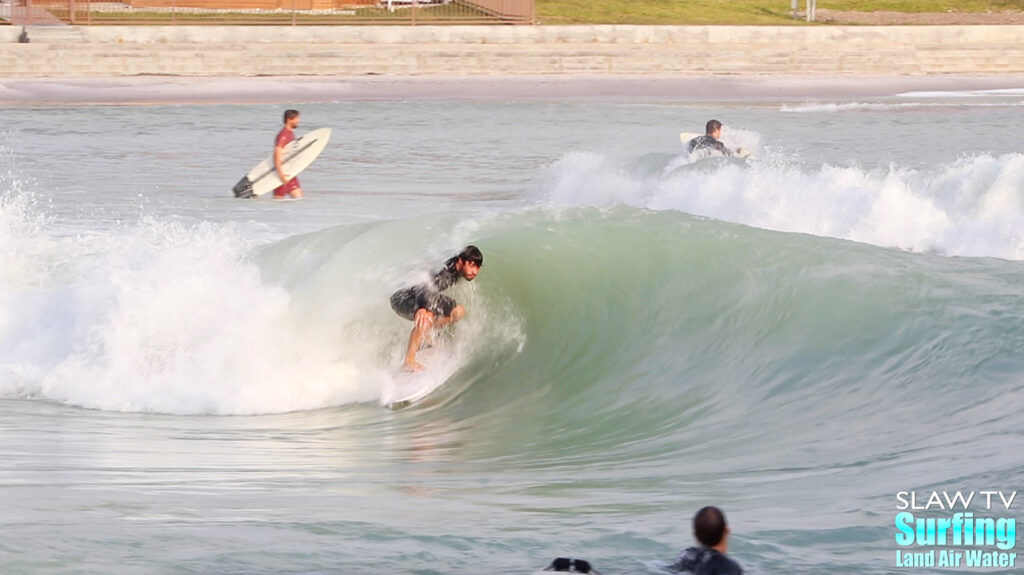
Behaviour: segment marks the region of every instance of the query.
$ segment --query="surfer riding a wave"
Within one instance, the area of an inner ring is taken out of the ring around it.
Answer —
[[[403,371],[419,371],[424,369],[423,365],[417,362],[416,355],[422,346],[428,343],[431,330],[438,330],[453,324],[461,319],[465,313],[464,307],[451,298],[441,293],[462,279],[472,281],[478,274],[483,264],[483,257],[481,252],[476,246],[470,245],[456,256],[447,260],[440,271],[435,273],[428,282],[399,290],[390,297],[391,306],[398,315],[414,322],[408,344],[406,356],[402,367]]]

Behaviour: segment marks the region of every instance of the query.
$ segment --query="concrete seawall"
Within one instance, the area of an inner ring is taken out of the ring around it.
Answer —
[[[851,75],[1024,74],[1024,26],[834,26],[748,27],[726,26],[615,26],[230,27],[226,26],[122,27],[29,27],[30,44],[17,43],[21,28],[0,27],[0,77],[107,77],[145,75],[206,76],[354,75],[657,74],[805,74]]]

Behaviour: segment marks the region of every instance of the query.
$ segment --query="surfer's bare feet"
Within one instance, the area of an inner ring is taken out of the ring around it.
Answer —
[[[402,367],[402,371],[407,372],[416,372],[424,370],[426,367],[414,360],[406,360]]]

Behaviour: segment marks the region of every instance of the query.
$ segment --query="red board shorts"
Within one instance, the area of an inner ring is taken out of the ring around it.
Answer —
[[[273,194],[274,198],[283,198],[288,196],[292,192],[300,188],[300,184],[298,178],[294,177],[286,183],[273,190]]]

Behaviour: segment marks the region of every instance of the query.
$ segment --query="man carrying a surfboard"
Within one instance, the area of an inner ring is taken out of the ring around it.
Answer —
[[[283,113],[283,127],[276,136],[273,160],[274,166],[283,184],[273,191],[273,198],[282,199],[289,196],[295,199],[302,198],[302,190],[298,178],[285,173],[283,169],[284,153],[285,147],[295,139],[294,130],[300,125],[300,114],[297,110],[289,109]]]
[[[462,279],[470,282],[477,276],[483,263],[482,253],[476,246],[470,245],[457,255],[447,260],[440,271],[436,272],[428,282],[399,290],[391,296],[390,302],[393,309],[399,316],[415,322],[410,336],[405,359],[402,367],[403,371],[420,371],[425,367],[416,361],[416,354],[427,340],[431,330],[439,330],[460,320],[465,314],[464,307],[451,298],[441,293]]]
[[[689,141],[687,145],[687,152],[691,154],[695,152],[701,152],[705,155],[717,152],[727,157],[735,155],[735,152],[726,146],[720,141],[722,128],[722,123],[714,119],[707,121],[705,135],[694,138]]]

